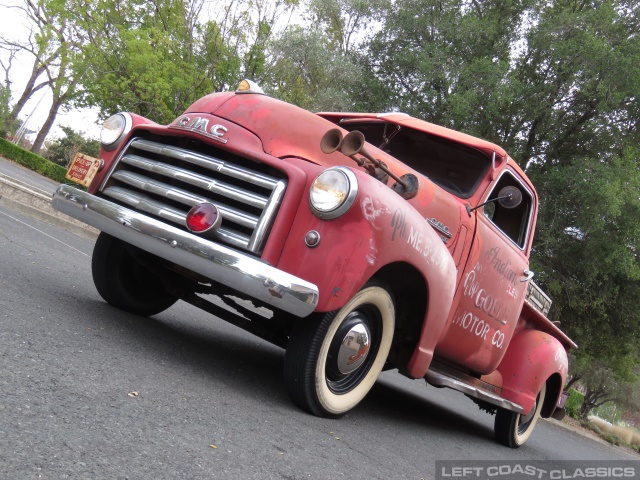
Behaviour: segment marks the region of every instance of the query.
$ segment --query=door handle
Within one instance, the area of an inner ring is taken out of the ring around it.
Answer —
[[[532,271],[528,269],[525,269],[523,273],[524,273],[524,278],[520,280],[522,281],[520,282],[526,282],[530,280],[534,277],[535,273]]]

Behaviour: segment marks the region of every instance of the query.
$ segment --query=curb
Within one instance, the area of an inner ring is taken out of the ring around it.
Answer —
[[[577,428],[567,423],[550,418],[541,418],[541,419],[551,424],[593,440],[603,445],[614,449],[623,451],[631,456],[640,457],[640,454],[633,449],[625,446],[611,444],[599,436],[594,432],[589,431],[585,429]]]
[[[594,432],[593,434],[577,428],[562,421],[557,420],[552,418],[540,418],[551,424],[567,430],[571,431],[575,433],[594,440],[605,445],[615,447],[598,436]]]
[[[51,205],[52,195],[49,193],[3,174],[0,174],[0,203],[28,215],[53,225],[82,236],[95,241],[100,231],[53,209]]]

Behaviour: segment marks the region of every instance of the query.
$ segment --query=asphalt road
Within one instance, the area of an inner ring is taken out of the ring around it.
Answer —
[[[151,319],[121,312],[104,303],[93,287],[90,271],[91,241],[20,214],[0,202],[0,479],[182,479],[206,478],[227,479],[409,479],[434,478],[436,460],[545,460],[554,465],[560,460],[637,460],[617,449],[547,422],[540,422],[530,441],[517,451],[503,447],[493,441],[493,417],[478,410],[472,402],[456,392],[427,388],[423,381],[406,379],[393,372],[385,372],[368,397],[353,411],[339,420],[320,419],[299,411],[288,399],[282,381],[283,351],[182,302]]]
[[[53,194],[58,185],[55,181],[37,174],[30,170],[20,165],[1,157],[0,158],[0,173],[20,181],[34,186],[43,191]]]

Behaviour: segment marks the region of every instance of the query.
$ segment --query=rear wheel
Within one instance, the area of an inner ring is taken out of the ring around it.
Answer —
[[[139,261],[134,253],[139,253],[139,249],[101,231],[95,245],[92,260],[92,272],[94,283],[101,297],[108,303],[116,307],[129,312],[145,316],[149,316],[162,312],[174,304],[179,299],[168,292],[161,278],[152,272]],[[152,255],[140,253],[154,259]]]
[[[344,414],[360,402],[373,386],[383,368],[392,343],[395,321],[395,310],[392,298],[386,289],[376,285],[366,286],[351,299],[342,309],[304,319],[298,319],[289,339],[285,356],[284,375],[285,385],[293,401],[301,408],[317,416],[336,417]]]
[[[515,412],[499,409],[496,413],[494,428],[495,436],[496,440],[501,443],[512,448],[517,448],[524,444],[530,436],[538,420],[544,402],[546,391],[546,384],[543,384],[535,402],[528,415],[522,415]]]

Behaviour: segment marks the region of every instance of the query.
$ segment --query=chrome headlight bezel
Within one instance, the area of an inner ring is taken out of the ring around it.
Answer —
[[[327,220],[338,218],[349,210],[354,203],[358,192],[358,184],[356,176],[349,168],[340,166],[327,169],[320,173],[312,183],[309,190],[308,201],[312,213],[319,218]],[[323,196],[330,201],[323,203],[319,202],[317,197]]]
[[[133,122],[131,115],[126,112],[120,112],[109,117],[103,124],[100,135],[102,148],[108,151],[112,151],[118,147],[126,136],[131,130]]]

